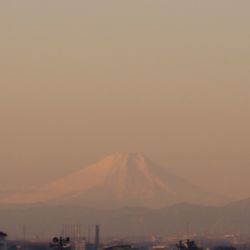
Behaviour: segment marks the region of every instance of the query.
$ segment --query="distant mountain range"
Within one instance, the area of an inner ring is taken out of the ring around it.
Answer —
[[[32,205],[36,204],[51,205],[63,205],[91,207],[100,209],[109,208],[136,207],[140,206],[152,208],[158,208],[167,206],[182,202],[211,205],[225,204],[227,199],[220,195],[207,191],[168,171],[166,167],[161,167],[149,160],[143,154],[137,153],[117,153],[108,156],[102,160],[96,163],[86,167],[70,175],[29,192],[23,192],[11,194],[4,197],[0,197],[0,204]]]
[[[135,208],[107,209],[96,209],[77,206],[47,206],[43,205],[35,206],[13,206],[11,207],[1,206],[0,211],[0,215],[1,229],[14,236],[19,235],[22,229],[22,225],[26,225],[26,232],[28,236],[49,237],[60,234],[61,230],[63,224],[82,224],[82,234],[86,236],[89,225],[93,226],[98,223],[101,227],[101,235],[118,237],[123,236],[148,236],[153,234],[166,235],[182,235],[187,233],[187,226],[188,224],[190,234],[213,234],[250,233],[250,199],[232,203],[221,207],[196,205],[184,203],[174,205],[167,208],[153,209],[139,207]]]

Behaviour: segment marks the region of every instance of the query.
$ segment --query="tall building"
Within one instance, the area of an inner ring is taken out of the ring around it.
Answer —
[[[100,244],[100,229],[99,225],[96,225],[95,230],[95,245],[96,249],[98,249]]]

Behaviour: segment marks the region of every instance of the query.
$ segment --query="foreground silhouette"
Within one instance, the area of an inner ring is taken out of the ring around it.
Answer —
[[[176,244],[177,249],[180,250],[202,250],[202,248],[200,248],[196,245],[195,241],[189,240],[189,239],[184,243],[183,241],[179,241],[178,244]]]

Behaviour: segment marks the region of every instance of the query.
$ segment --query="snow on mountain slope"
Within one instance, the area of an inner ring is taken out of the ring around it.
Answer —
[[[45,203],[68,204],[75,204],[96,207],[111,207],[134,206],[161,207],[173,204],[179,202],[191,202],[203,204],[218,204],[224,201],[222,197],[209,193],[170,173],[164,168],[159,167],[146,158],[143,154],[137,153],[124,154],[122,153],[117,153],[108,156],[102,160],[61,179],[57,180],[31,192],[13,194],[1,199],[0,203],[11,204],[28,204]]]

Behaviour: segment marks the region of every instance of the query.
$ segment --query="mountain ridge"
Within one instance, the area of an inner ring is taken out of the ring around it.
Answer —
[[[55,206],[49,205],[23,206],[12,206],[8,207],[0,206],[0,215],[1,225],[4,230],[11,234],[17,230],[16,226],[25,224],[29,229],[29,236],[38,235],[43,235],[49,237],[58,232],[63,223],[68,225],[77,224],[81,224],[83,228],[88,229],[89,225],[100,224],[102,229],[102,236],[147,236],[153,233],[161,235],[185,235],[187,223],[190,224],[190,234],[200,234],[215,235],[232,234],[236,233],[245,234],[249,233],[250,229],[250,199],[228,203],[226,206],[206,206],[188,203],[177,204],[168,207],[157,209],[153,209],[142,207],[129,207],[118,209],[104,209],[76,206],[67,206],[59,205]]]

